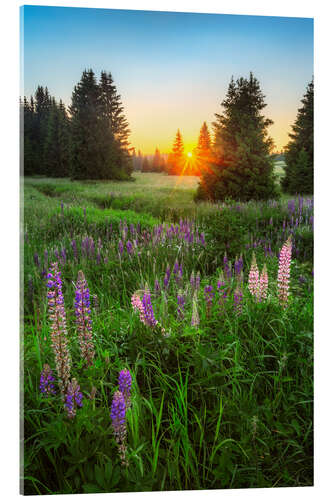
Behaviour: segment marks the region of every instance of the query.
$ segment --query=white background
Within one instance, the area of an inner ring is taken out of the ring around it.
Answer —
[[[333,33],[330,0],[303,1],[299,0],[259,1],[234,0],[230,2],[208,0],[102,1],[41,1],[26,1],[30,5],[42,5],[157,10],[306,17],[314,17],[315,23],[315,252],[315,486],[311,488],[292,488],[241,490],[227,490],[184,492],[128,494],[112,494],[114,498],[138,499],[145,497],[153,499],[193,498],[258,499],[284,499],[333,498],[333,443],[332,439],[333,411],[333,282],[332,278],[333,248],[332,244],[333,224],[333,184],[332,179],[333,111],[332,107],[333,93],[332,65]],[[24,3],[15,0],[1,2],[0,24],[1,71],[0,75],[1,89],[0,125],[1,151],[0,157],[1,179],[0,213],[1,217],[1,267],[0,284],[1,324],[0,328],[1,406],[1,442],[0,490],[4,499],[17,498],[19,494],[19,316],[19,209],[20,203],[19,180],[19,116],[18,109],[19,87],[19,6]],[[75,499],[85,496],[90,499],[105,498],[98,495],[76,495]]]

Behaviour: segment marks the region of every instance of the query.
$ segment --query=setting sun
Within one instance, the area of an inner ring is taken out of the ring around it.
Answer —
[[[192,156],[192,152],[188,152],[187,155],[190,159]]]

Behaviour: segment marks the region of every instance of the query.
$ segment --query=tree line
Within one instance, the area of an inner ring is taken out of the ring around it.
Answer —
[[[50,177],[69,177],[73,179],[128,179],[133,169],[128,139],[130,131],[120,96],[117,92],[111,73],[102,70],[98,83],[94,71],[90,69],[83,71],[81,79],[73,89],[71,103],[67,111],[62,101],[57,102],[50,94],[47,87],[38,86],[34,96],[29,101],[26,97],[20,102],[23,122],[24,160],[24,175],[46,175]]]

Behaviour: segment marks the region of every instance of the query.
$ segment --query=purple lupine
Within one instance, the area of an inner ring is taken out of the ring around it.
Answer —
[[[231,268],[230,270],[228,258],[226,252],[225,252],[223,260],[224,272],[227,279],[231,278]]]
[[[66,316],[64,305],[64,300],[62,290],[62,285],[61,274],[58,269],[58,263],[52,263],[47,276],[48,280],[47,284],[48,292],[47,291],[49,316],[51,323],[51,344],[55,357],[56,367],[59,380],[59,384],[62,395],[64,397],[69,383],[70,375],[71,359],[68,347],[67,333]]]
[[[126,243],[127,254],[128,253],[130,256],[133,252],[133,246],[130,240],[129,239]]]
[[[190,277],[190,284],[192,289],[194,290],[195,288],[195,274],[193,270]]]
[[[184,316],[184,312],[185,298],[181,290],[178,294],[177,297],[177,305],[178,305],[177,309],[177,313],[178,319],[183,320]]]
[[[96,261],[97,265],[100,265],[101,261],[101,254],[99,249],[96,254]]]
[[[241,275],[243,268],[243,260],[241,255],[238,260],[236,257],[235,266],[235,273],[236,277],[239,277]]]
[[[40,376],[40,385],[39,387],[42,394],[51,395],[57,394],[54,385],[55,380],[53,376],[52,370],[48,364],[44,364],[43,369]]]
[[[146,289],[143,295],[142,302],[144,316],[146,325],[149,326],[153,327],[157,325],[157,322],[154,316],[154,314],[151,302],[151,298],[149,289]]]
[[[122,240],[119,240],[118,247],[119,255],[123,255],[122,254],[124,250],[124,246]]]
[[[154,288],[155,293],[159,294],[161,290],[161,288],[158,280],[156,277],[155,281]]]
[[[215,295],[213,289],[214,288],[210,285],[209,285],[204,288],[205,299],[206,303],[207,313],[209,314],[212,307],[214,296]]]
[[[238,287],[237,287],[234,293],[234,309],[237,315],[241,314],[242,310],[242,306],[243,294],[240,288]]]
[[[119,454],[121,459],[122,465],[127,465],[126,456],[126,449],[127,451],[126,440],[127,431],[126,428],[126,406],[125,402],[124,397],[121,391],[116,391],[114,394],[111,407],[110,416],[112,423],[113,430],[118,447]]]
[[[123,395],[125,403],[125,406],[126,410],[130,407],[131,403],[130,396],[131,398],[131,392],[132,378],[130,373],[129,370],[125,369],[120,371],[118,381],[119,389],[120,391]]]
[[[82,407],[82,402],[83,396],[81,390],[80,392],[80,387],[75,378],[74,377],[68,385],[65,401],[65,409],[67,410],[67,414],[68,418],[73,419],[76,414],[77,407]]]
[[[78,258],[78,254],[76,241],[74,238],[71,242],[71,245],[73,253],[74,259],[77,260]]]
[[[192,312],[191,325],[195,327],[198,327],[200,323],[197,304],[197,297],[196,290],[193,297],[192,308]]]
[[[200,271],[198,271],[196,277],[196,278],[195,284],[196,290],[199,290],[200,286]]]
[[[90,303],[90,292],[83,272],[80,270],[78,273],[78,277],[76,285],[75,296],[75,310],[78,339],[82,358],[85,362],[87,366],[91,366],[95,355],[95,351],[92,339],[92,325]]]

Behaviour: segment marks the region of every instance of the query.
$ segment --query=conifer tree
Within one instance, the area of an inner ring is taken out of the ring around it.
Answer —
[[[150,163],[147,156],[144,156],[142,166],[142,172],[147,173],[147,172],[151,172],[151,168]]]
[[[309,194],[313,193],[313,114],[314,92],[314,85],[313,80],[308,85],[304,96],[301,101],[303,105],[298,111],[296,119],[289,136],[291,140],[285,148],[285,160],[286,164],[285,171],[285,175],[282,184],[283,190],[290,194],[294,194],[298,193]]]
[[[59,106],[54,99],[52,99],[52,103],[48,121],[47,135],[45,142],[44,158],[45,166],[45,173],[51,177],[68,177],[70,174],[69,139],[69,124],[66,110],[61,100],[60,101]]]
[[[244,201],[252,199],[266,199],[276,196],[275,178],[273,172],[273,163],[269,156],[273,145],[272,139],[268,137],[267,127],[274,122],[264,116],[262,112],[266,105],[258,80],[250,73],[249,79],[239,78],[236,82],[232,78],[225,98],[222,103],[223,113],[215,115],[217,120],[213,125],[215,130],[214,161],[208,170],[203,172],[197,194],[198,199],[222,200],[226,198],[231,198]]]
[[[36,151],[34,137],[34,101],[31,96],[30,104],[24,95],[23,103],[20,101],[21,113],[20,120],[21,128],[23,139],[23,151],[22,149],[23,157],[23,167],[24,175],[32,175],[36,173],[37,166],[36,165]]]
[[[179,175],[183,173],[184,165],[185,165],[184,148],[183,139],[179,129],[178,128],[176,135],[172,150],[173,151],[169,154],[168,161],[167,169],[169,175]]]
[[[156,148],[155,151],[152,163],[152,171],[156,172],[160,172],[161,170],[161,156],[160,152],[158,148]]]
[[[204,122],[200,130],[197,146],[195,150],[195,162],[192,169],[192,175],[201,175],[201,172],[206,171],[211,160],[212,153],[211,148],[211,140],[210,133],[207,126],[206,122]]]
[[[73,179],[95,179],[112,178],[111,165],[109,152],[110,146],[108,139],[110,136],[103,120],[101,120],[101,92],[93,71],[90,69],[84,71],[80,81],[74,88],[72,95],[72,102],[70,107],[71,121],[71,174]]]

